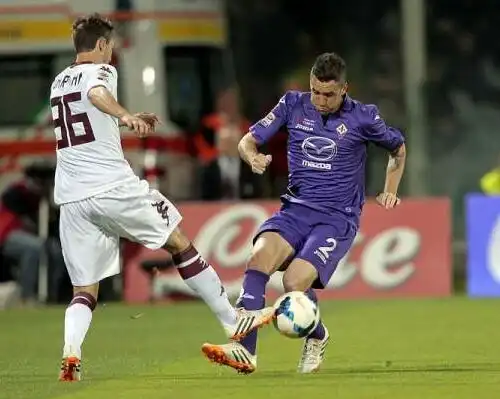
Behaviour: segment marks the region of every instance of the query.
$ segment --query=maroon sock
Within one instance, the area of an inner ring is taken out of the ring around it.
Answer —
[[[92,295],[86,292],[78,292],[74,294],[73,298],[68,307],[78,303],[86,306],[90,308],[92,312],[96,308],[97,302],[96,298]]]
[[[185,280],[189,279],[204,271],[205,269],[209,267],[208,263],[202,258],[194,246],[190,245],[187,249],[177,254],[172,255],[172,259],[179,272],[180,276]]]

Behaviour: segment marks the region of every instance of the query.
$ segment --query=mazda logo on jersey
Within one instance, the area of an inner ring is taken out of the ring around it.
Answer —
[[[305,156],[310,159],[316,161],[321,162],[325,162],[330,161],[336,156],[337,152],[337,146],[335,142],[331,139],[323,137],[308,137],[303,141],[302,146],[302,150]]]

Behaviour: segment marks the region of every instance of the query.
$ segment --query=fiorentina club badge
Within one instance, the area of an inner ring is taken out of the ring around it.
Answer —
[[[336,129],[336,130],[340,135],[344,135],[348,130],[345,124],[343,123],[341,123]]]

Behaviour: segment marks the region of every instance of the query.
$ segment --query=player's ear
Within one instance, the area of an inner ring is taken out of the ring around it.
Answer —
[[[345,95],[347,93],[348,89],[348,82],[345,82],[342,89],[342,95]]]
[[[106,47],[107,41],[105,38],[102,37],[97,40],[96,47],[99,52],[104,52]]]
[[[314,76],[311,71],[310,76],[310,81],[309,79],[310,88],[311,92],[313,90],[314,80]]]

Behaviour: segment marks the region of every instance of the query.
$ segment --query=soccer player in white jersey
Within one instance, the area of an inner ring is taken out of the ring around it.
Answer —
[[[77,19],[73,25],[73,42],[77,53],[76,62],[57,75],[52,85],[50,98],[57,141],[57,163],[54,199],[61,208],[60,233],[64,257],[74,289],[74,296],[65,313],[63,359],[59,379],[63,381],[76,381],[80,379],[81,348],[97,302],[99,282],[105,278],[119,273],[119,239],[123,237],[139,243],[150,249],[164,248],[169,251],[182,278],[204,300],[220,321],[229,338],[238,339],[271,320],[274,313],[272,308],[256,311],[245,311],[232,307],[216,272],[200,255],[178,227],[182,217],[174,205],[158,191],[150,189],[147,182],[137,177],[124,157],[120,140],[119,126],[126,126],[142,138],[153,131],[158,120],[154,114],[142,113],[133,115],[117,102],[117,70],[109,64],[114,44],[112,23],[97,14]]]

